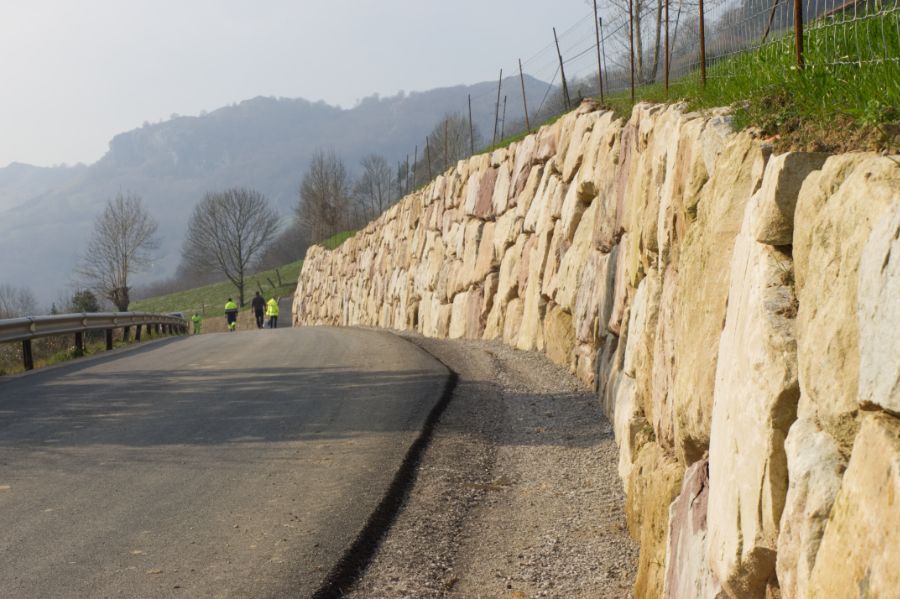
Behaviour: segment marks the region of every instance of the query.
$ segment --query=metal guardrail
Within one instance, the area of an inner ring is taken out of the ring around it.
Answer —
[[[80,354],[84,351],[83,332],[102,330],[106,332],[106,349],[111,350],[113,346],[112,331],[122,327],[124,340],[129,340],[132,327],[135,331],[135,340],[140,341],[142,329],[146,328],[147,334],[151,336],[154,331],[158,334],[185,334],[188,329],[186,319],[177,316],[140,312],[120,312],[116,313],[82,313],[46,316],[37,316],[0,320],[0,343],[21,341],[23,345],[23,360],[26,371],[34,368],[31,342],[34,338],[74,334],[76,351]]]

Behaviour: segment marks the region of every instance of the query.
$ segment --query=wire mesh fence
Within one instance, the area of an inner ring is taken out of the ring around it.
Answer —
[[[449,163],[531,130],[577,105],[585,97],[631,96],[650,85],[667,89],[670,84],[714,86],[736,77],[752,77],[752,84],[763,87],[818,70],[853,69],[863,73],[868,67],[886,63],[900,64],[900,0],[601,0],[586,2],[584,15],[566,28],[555,28],[549,23],[545,44],[511,64],[503,65],[496,85],[469,96],[455,116],[469,122],[467,143],[459,144],[460,152],[443,154]],[[397,169],[407,171],[407,191],[424,184],[437,172],[435,160],[425,165],[427,155],[436,153],[429,140],[424,140]],[[482,130],[472,122],[472,114],[491,114]],[[900,86],[897,80],[885,84]]]

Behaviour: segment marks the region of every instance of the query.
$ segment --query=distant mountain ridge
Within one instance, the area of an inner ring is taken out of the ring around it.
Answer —
[[[195,203],[207,192],[238,185],[254,188],[267,195],[281,214],[289,215],[298,200],[297,189],[312,154],[321,147],[335,150],[353,171],[364,155],[378,152],[394,163],[411,153],[415,145],[423,146],[425,136],[446,112],[466,112],[468,94],[473,95],[473,120],[486,138],[492,134],[496,81],[385,97],[370,96],[349,110],[302,99],[257,97],[198,116],[181,116],[116,135],[110,142],[108,152],[94,164],[57,167],[37,167],[14,162],[0,171],[0,282],[29,287],[46,303],[68,285],[94,218],[107,200],[122,190],[141,195],[152,215],[159,221],[162,244],[159,261],[143,280],[155,279],[171,274],[178,262],[185,223]],[[507,122],[523,119],[519,78],[510,78],[502,84],[508,97]],[[547,89],[547,84],[526,76],[526,93],[530,106],[539,104]]]

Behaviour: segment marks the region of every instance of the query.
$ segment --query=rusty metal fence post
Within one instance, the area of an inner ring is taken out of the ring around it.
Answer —
[[[700,66],[701,83],[705,86],[706,82],[706,60],[705,37],[704,8],[703,0],[699,0],[699,50],[700,54],[699,58]]]
[[[603,75],[601,49],[600,26],[597,4],[596,0],[593,0],[594,21],[596,40],[596,44],[598,67],[598,81],[601,104],[604,100]]]
[[[567,81],[565,74],[564,63],[559,44],[556,28],[554,26],[553,29],[554,39],[557,51],[564,98],[565,106],[567,110],[570,108],[570,98]]]
[[[527,101],[523,70],[522,63],[521,59],[518,60],[520,75],[520,82],[521,84],[525,119],[527,131],[530,133],[531,131],[531,127],[529,118]]]
[[[798,69],[804,69],[803,29],[803,17],[802,0],[794,0],[794,20],[795,42],[796,60]]]
[[[635,83],[634,60],[634,36],[633,13],[633,0],[629,0],[628,10],[629,22],[629,39],[630,61],[630,98],[633,103],[635,99]]]

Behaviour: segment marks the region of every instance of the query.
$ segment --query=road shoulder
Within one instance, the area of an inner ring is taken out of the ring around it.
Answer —
[[[452,398],[419,465],[415,482],[398,517],[349,597],[629,597],[636,567],[637,545],[628,537],[623,510],[624,496],[616,471],[617,453],[610,425],[601,414],[596,398],[568,374],[537,354],[518,352],[496,343],[471,341],[445,341],[406,336],[458,373],[459,378]]]

